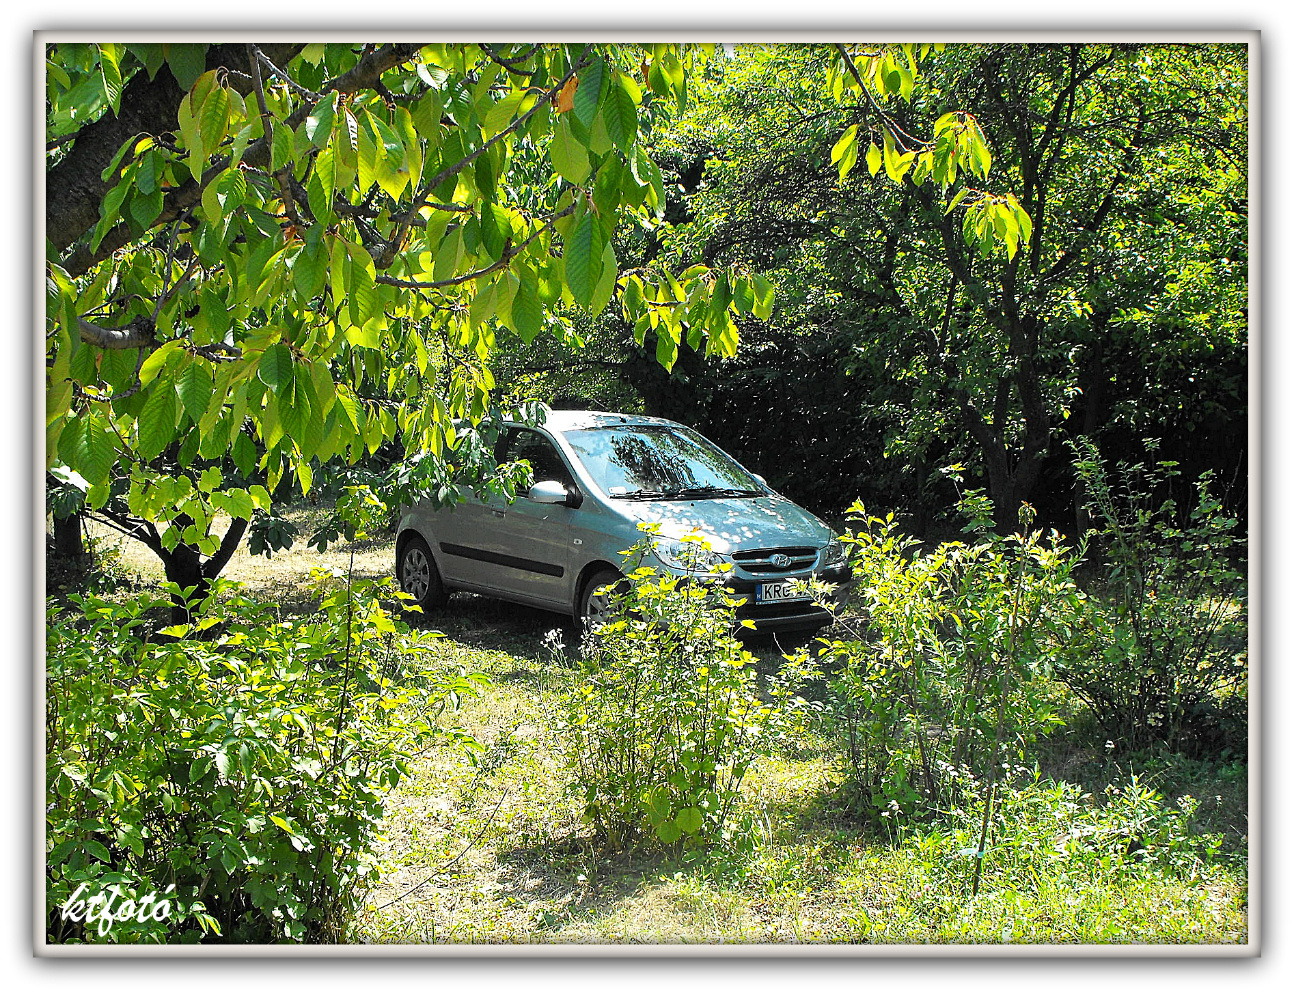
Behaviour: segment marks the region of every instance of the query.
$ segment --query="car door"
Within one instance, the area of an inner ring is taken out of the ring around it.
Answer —
[[[511,505],[497,497],[485,504],[487,533],[482,533],[476,551],[490,587],[518,598],[563,606],[568,602],[571,581],[571,508],[561,505],[541,504],[530,501],[521,491]],[[497,452],[499,463],[525,460],[532,466],[534,483],[557,479],[572,494],[580,492],[569,467],[551,440],[535,430],[516,428],[507,434]]]
[[[483,501],[469,490],[464,495],[464,501],[428,513],[426,532],[434,537],[437,561],[445,583],[455,587],[488,589],[494,580],[493,567],[484,553],[490,535],[503,516],[502,499]]]

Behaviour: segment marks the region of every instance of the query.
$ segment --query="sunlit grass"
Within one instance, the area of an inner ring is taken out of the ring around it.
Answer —
[[[1035,944],[1150,943],[1226,944],[1246,941],[1247,913],[1243,865],[1232,858],[1184,879],[1148,866],[1143,872],[1057,861],[1044,872],[987,871],[978,897],[970,898],[971,858],[949,854],[947,842],[889,841],[863,829],[839,798],[840,776],[825,743],[807,735],[792,751],[760,759],[743,782],[744,812],[752,826],[747,845],[697,856],[671,850],[607,852],[579,818],[579,803],[570,793],[548,716],[571,672],[541,658],[542,615],[530,618],[529,640],[515,623],[500,632],[499,643],[530,645],[524,652],[462,648],[447,638],[441,650],[490,672],[496,686],[461,713],[462,723],[488,746],[480,769],[456,755],[427,756],[389,807],[386,842],[380,855],[384,878],[353,925],[352,941],[413,943],[783,943],[790,942]],[[1216,776],[1218,769],[1199,764],[1187,775]],[[1227,797],[1244,808],[1242,794]]]
[[[571,794],[552,717],[560,694],[574,676],[543,648],[543,633],[558,627],[572,643],[570,625],[557,615],[458,593],[446,611],[413,622],[448,635],[435,645],[444,663],[487,673],[494,685],[460,710],[456,721],[485,747],[474,766],[460,751],[440,750],[423,755],[388,804],[378,857],[382,878],[351,925],[350,941],[386,943],[787,943],[791,942],[1056,944],[1147,943],[1228,944],[1247,940],[1247,889],[1243,861],[1235,855],[1186,878],[1148,866],[1142,872],[1113,872],[1091,863],[1056,863],[1015,873],[987,864],[981,893],[970,898],[971,861],[942,843],[910,836],[896,843],[862,827],[840,796],[841,775],[827,742],[807,731],[756,762],[742,783],[743,809],[751,829],[744,845],[697,855],[673,850],[610,852],[580,819],[580,800]],[[1191,762],[1174,757],[1126,758],[1061,737],[1042,758],[1045,775],[1081,784],[1092,795],[1133,766],[1170,800],[1187,792],[1201,799],[1197,827],[1227,837],[1229,852],[1244,852],[1247,841],[1245,762]],[[265,560],[240,549],[224,573],[289,613],[314,609],[306,579],[313,567],[348,568],[353,548],[342,543],[321,554],[303,541],[324,511],[300,504],[288,512],[303,534],[293,549]],[[161,565],[144,546],[93,526],[91,532],[120,556],[113,569],[145,586],[161,581]],[[388,576],[393,569],[393,538],[388,535],[354,545],[356,576]],[[760,670],[772,671],[779,657],[775,646],[759,642]]]

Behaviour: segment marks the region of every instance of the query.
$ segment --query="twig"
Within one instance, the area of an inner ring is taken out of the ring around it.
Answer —
[[[491,825],[502,804],[509,794],[509,790],[505,789],[503,794],[489,816],[485,824],[464,849],[452,860],[433,872],[423,880],[390,901],[376,908],[375,912],[380,911],[402,900],[417,890],[431,882],[436,876],[441,875],[453,868],[479,842]]]
[[[261,53],[255,44],[248,45],[254,83],[254,89],[263,124],[263,139],[266,140],[272,163],[273,155],[273,119],[268,109],[260,69]],[[297,215],[289,184],[285,178],[285,168],[274,174],[277,181],[285,212],[295,226],[300,227],[300,221]]]

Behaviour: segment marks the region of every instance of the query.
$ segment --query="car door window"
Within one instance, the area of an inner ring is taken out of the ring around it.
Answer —
[[[569,469],[551,441],[536,432],[518,428],[509,435],[500,453],[499,462],[526,461],[532,466],[534,483],[555,479],[560,482],[571,492],[575,490],[575,482]]]

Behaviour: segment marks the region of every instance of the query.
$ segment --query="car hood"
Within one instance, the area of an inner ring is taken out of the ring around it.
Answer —
[[[697,530],[708,539],[713,550],[722,553],[752,549],[824,544],[833,534],[823,521],[779,494],[769,494],[758,497],[645,501],[641,502],[617,501],[618,509],[634,520],[659,523],[661,535],[676,538]]]

